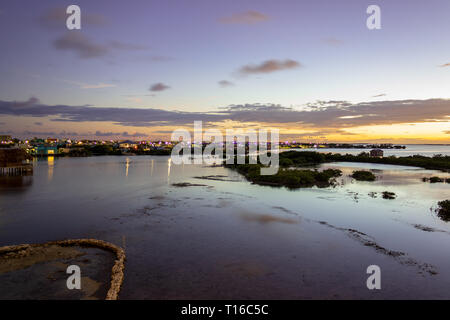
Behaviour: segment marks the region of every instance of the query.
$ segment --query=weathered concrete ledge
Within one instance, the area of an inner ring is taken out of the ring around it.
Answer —
[[[121,248],[111,243],[105,241],[94,239],[67,239],[69,240],[53,241],[41,244],[23,244],[0,247],[0,254],[5,254],[19,251],[26,255],[27,249],[35,247],[43,247],[55,245],[62,246],[70,246],[93,247],[107,250],[115,254],[116,257],[115,262],[112,268],[110,287],[106,296],[106,300],[117,300],[124,277],[124,273],[125,251]]]

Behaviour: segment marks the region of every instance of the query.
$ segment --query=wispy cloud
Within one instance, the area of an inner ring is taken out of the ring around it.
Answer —
[[[361,126],[427,122],[450,122],[450,99],[408,100],[363,102],[355,104],[339,101],[321,101],[310,104],[305,108],[300,109],[272,104],[256,104],[234,105],[222,108],[218,111],[202,112],[186,112],[147,108],[99,108],[90,106],[46,105],[39,102],[35,97],[27,101],[0,101],[0,115],[38,117],[50,117],[51,121],[66,122],[109,122],[120,125],[129,126],[150,126],[187,125],[199,120],[209,123],[217,123],[229,120],[244,123],[286,124],[314,128],[342,129]]]
[[[121,96],[128,97],[132,97],[130,98],[139,97],[153,97],[156,95],[154,94],[126,94]]]
[[[450,63],[446,63],[439,66],[440,67],[450,67]]]
[[[57,39],[53,42],[54,47],[59,50],[71,51],[75,52],[80,58],[93,58],[105,56],[109,51],[109,47],[100,44],[96,44],[82,33],[78,31],[70,31],[72,32],[67,32],[62,36]]]
[[[233,14],[233,15],[219,19],[220,22],[226,24],[254,24],[269,21],[270,17],[262,13],[255,11],[248,11],[246,12]]]
[[[149,91],[156,92],[158,92],[166,90],[170,88],[171,87],[163,83],[157,83],[150,86]]]
[[[72,31],[67,32],[55,40],[53,42],[53,46],[58,50],[71,51],[77,54],[81,58],[85,59],[103,57],[115,50],[126,51],[137,51],[148,50],[147,46],[136,44],[121,42],[115,40],[105,44],[97,43],[86,36],[80,31]]]
[[[30,137],[33,136],[47,136],[51,137],[58,136],[78,136],[80,135],[76,132],[71,132],[63,131],[59,132],[51,131],[36,131],[24,130],[26,131],[20,132],[21,135]]]
[[[128,126],[144,126],[176,124],[186,124],[198,120],[202,120],[206,122],[217,121],[224,119],[224,115],[217,115],[205,113],[170,111],[159,109],[145,108],[147,109],[127,108],[98,108],[90,106],[48,105],[41,104],[37,98],[32,98],[26,101],[0,101],[0,115],[39,117],[50,117],[51,121],[64,122],[90,122],[94,121],[107,122]]]
[[[95,133],[89,132],[85,132],[65,131],[67,130],[59,131],[41,131],[27,130],[15,132],[10,130],[6,132],[1,132],[4,134],[13,134],[25,137],[59,137],[64,138],[83,137],[114,138],[144,138],[150,136],[146,133],[139,132],[131,133],[126,131],[122,132],[108,132],[96,131]]]
[[[295,137],[296,139],[300,138],[317,139],[323,139],[327,137],[328,135],[333,134],[337,134],[347,136],[357,136],[358,134],[338,129],[323,129],[325,130],[320,130],[304,132],[296,132],[288,134],[280,134],[280,137],[282,140],[291,137]]]
[[[170,56],[160,55],[143,55],[145,56],[136,57],[135,59],[139,61],[145,62],[149,62],[153,63],[158,62],[167,62],[175,60],[176,59]]]
[[[142,98],[136,97],[130,97],[128,98],[127,99],[127,100],[133,102],[137,103],[141,103],[143,101]]]
[[[233,120],[245,122],[255,121],[266,123],[296,123],[311,127],[326,128],[346,128],[362,126],[408,123],[421,122],[446,122],[450,121],[450,99],[431,99],[427,100],[408,100],[364,102],[353,104],[346,102],[334,101],[324,102],[320,101],[309,105],[307,109],[299,110],[293,108],[276,105],[242,105],[227,107],[223,112]]]
[[[383,97],[387,95],[384,93],[380,94],[378,94],[371,97],[377,98],[375,97]]]
[[[104,88],[117,87],[117,85],[113,84],[102,83],[92,84],[67,80],[61,80],[61,81],[78,86],[82,89],[99,89]]]
[[[301,64],[297,61],[289,59],[283,60],[277,60],[271,59],[273,60],[267,60],[259,64],[254,64],[246,65],[240,68],[238,72],[239,74],[244,75],[257,74],[272,73],[278,71],[293,69],[301,67]]]
[[[102,88],[115,87],[117,86],[113,84],[99,83],[98,84],[94,84],[92,85],[86,84],[81,87],[84,89],[97,89]]]
[[[234,83],[227,80],[222,80],[218,82],[219,86],[223,88],[227,87],[234,86]]]
[[[131,134],[126,131],[124,132],[106,132],[96,131],[95,134],[95,136],[100,137],[147,137],[148,135],[148,134],[140,132],[136,132]],[[87,135],[89,134],[84,134]]]
[[[325,38],[324,37],[323,42],[331,46],[339,46],[343,44],[345,42],[341,40],[333,37],[327,37],[329,38]]]
[[[129,51],[138,51],[145,50],[149,49],[149,47],[137,44],[127,43],[122,42],[113,40],[115,41],[113,41],[110,42],[110,47],[114,49]]]

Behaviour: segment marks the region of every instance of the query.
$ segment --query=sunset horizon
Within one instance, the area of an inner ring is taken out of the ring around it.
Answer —
[[[26,5],[34,14],[19,10],[22,0],[0,7],[0,35],[4,43],[0,68],[3,75],[0,88],[0,133],[22,138],[55,136],[60,138],[101,139],[151,138],[168,140],[173,129],[182,128],[189,130],[195,120],[204,122],[206,126],[220,129],[231,128],[277,127],[286,139],[324,142],[349,143],[372,142],[412,144],[428,143],[441,144],[450,142],[450,72],[449,41],[442,41],[429,24],[448,30],[450,26],[442,8],[427,10],[419,0],[404,5],[380,0],[384,10],[381,30],[370,30],[366,26],[364,13],[369,1],[347,1],[343,3],[284,1],[282,6],[276,6],[273,1],[245,2],[239,5],[195,1],[194,7],[137,1],[125,10],[123,5],[81,1],[83,22],[79,30],[67,30],[65,7],[50,0]],[[124,24],[119,18],[134,22]],[[9,35],[9,30],[14,30],[14,38]]]

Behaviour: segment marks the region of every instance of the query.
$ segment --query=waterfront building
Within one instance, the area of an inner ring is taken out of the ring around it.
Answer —
[[[18,148],[0,148],[0,175],[19,175],[28,174],[32,173],[32,165],[27,163],[30,157],[25,150]]]
[[[58,148],[55,146],[41,145],[37,145],[33,150],[33,154],[39,156],[52,156],[57,154],[58,152]]]

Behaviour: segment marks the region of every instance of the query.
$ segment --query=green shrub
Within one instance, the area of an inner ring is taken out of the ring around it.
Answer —
[[[294,166],[294,162],[291,159],[287,158],[281,158],[279,161],[280,166],[283,167],[289,167]]]
[[[359,181],[375,181],[376,177],[373,173],[369,171],[360,170],[358,171],[354,171],[352,175],[353,178]]]
[[[430,183],[439,183],[444,182],[444,179],[440,178],[436,176],[434,176],[429,179]]]
[[[386,191],[385,190],[382,194],[383,198],[386,199],[390,199],[388,200],[394,199],[396,198],[396,194],[392,192]]]
[[[450,200],[446,200],[438,202],[438,209],[436,210],[438,215],[440,219],[447,222],[450,221]]]

